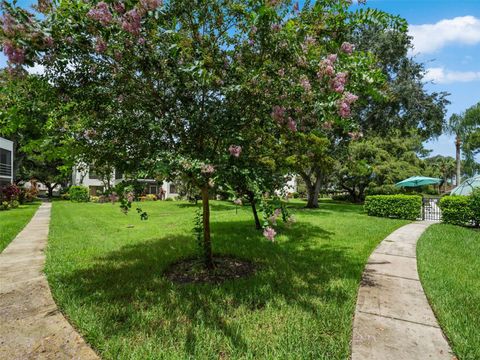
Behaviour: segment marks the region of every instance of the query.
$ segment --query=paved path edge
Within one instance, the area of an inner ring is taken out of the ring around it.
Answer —
[[[52,203],[43,203],[38,209],[28,224],[0,254],[0,317],[2,325],[0,329],[0,359],[61,359],[96,360],[100,358],[90,347],[62,314],[53,299],[47,279],[44,273],[45,259],[45,250],[48,238]]]
[[[364,271],[359,289],[353,323],[353,329],[351,347],[351,360],[421,360],[430,359],[447,360],[456,359],[443,333],[431,308],[420,281],[417,268],[416,245],[418,240],[423,233],[434,222],[418,221],[399,228],[386,237],[377,247],[370,256]]]

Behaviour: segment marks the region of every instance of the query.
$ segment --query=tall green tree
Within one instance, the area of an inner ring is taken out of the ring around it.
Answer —
[[[25,74],[18,77],[13,77],[4,70],[0,75],[0,135],[12,139],[14,143],[14,175],[16,183],[32,179],[36,179],[46,186],[48,190],[48,196],[52,197],[54,188],[61,184],[65,185],[70,178],[71,161],[69,144],[72,142],[71,133],[65,128],[63,115],[68,109],[68,104],[56,95],[56,91],[42,76]]]
[[[461,181],[462,167],[462,148],[468,164],[474,162],[474,153],[480,149],[480,142],[477,140],[480,139],[480,103],[479,103],[467,109],[464,113],[458,114],[453,114],[450,118],[448,123],[445,128],[446,132],[451,135],[455,136],[456,166],[456,186],[460,185]]]

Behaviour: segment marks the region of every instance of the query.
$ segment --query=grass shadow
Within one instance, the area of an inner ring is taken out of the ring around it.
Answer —
[[[298,308],[314,317],[322,317],[322,308],[352,303],[352,297],[347,288],[337,285],[343,281],[358,281],[364,263],[348,254],[348,248],[333,242],[335,233],[306,222],[300,222],[291,228],[282,228],[282,239],[277,243],[270,243],[263,238],[250,221],[213,222],[212,229],[215,252],[222,254],[229,254],[251,260],[259,265],[257,273],[250,277],[215,285],[177,285],[165,279],[162,274],[169,264],[181,258],[192,256],[192,237],[182,235],[164,236],[125,246],[98,258],[88,267],[59,275],[56,281],[68,287],[69,295],[84,306],[95,308],[104,337],[114,337],[134,331],[176,333],[180,327],[186,331],[185,350],[193,356],[198,353],[196,348],[199,334],[197,330],[200,326],[222,334],[238,353],[247,352],[248,343],[234,322],[236,316],[263,311],[266,307],[280,310],[285,306]],[[146,316],[152,310],[158,317]],[[332,243],[318,242],[319,238]]]

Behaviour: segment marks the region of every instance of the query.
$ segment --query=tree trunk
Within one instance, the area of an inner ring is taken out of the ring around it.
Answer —
[[[202,198],[203,214],[203,239],[204,257],[205,265],[207,269],[212,270],[214,267],[212,252],[211,240],[210,223],[209,195],[208,189],[207,185],[201,189]]]
[[[318,198],[320,190],[321,184],[321,180],[320,176],[316,176],[315,184],[313,186],[309,180],[308,184],[306,181],[308,193],[308,201],[306,207],[309,208],[318,208]]]
[[[48,194],[48,198],[51,199],[53,198],[53,191],[56,185],[56,184],[53,185],[49,183],[45,183],[45,185],[47,188]]]
[[[258,215],[256,208],[256,203],[254,194],[251,192],[248,193],[248,194],[252,210],[255,222],[255,228],[258,230],[262,229],[262,228]]]
[[[457,134],[455,143],[456,149],[456,186],[459,186],[461,181],[461,139]]]

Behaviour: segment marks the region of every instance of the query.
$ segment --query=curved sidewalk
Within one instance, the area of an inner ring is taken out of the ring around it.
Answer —
[[[352,360],[424,360],[429,359],[448,360],[455,359],[430,307],[420,282],[417,270],[416,253],[416,243],[420,236],[432,223],[424,221],[410,224],[398,229],[384,239],[370,257],[364,272],[358,296],[353,329],[352,352]]]
[[[0,359],[99,359],[95,353],[72,327],[59,311],[51,296],[50,289],[43,271],[45,260],[44,250],[47,242],[50,218],[51,203],[44,203],[39,208],[29,223],[0,255]]]

